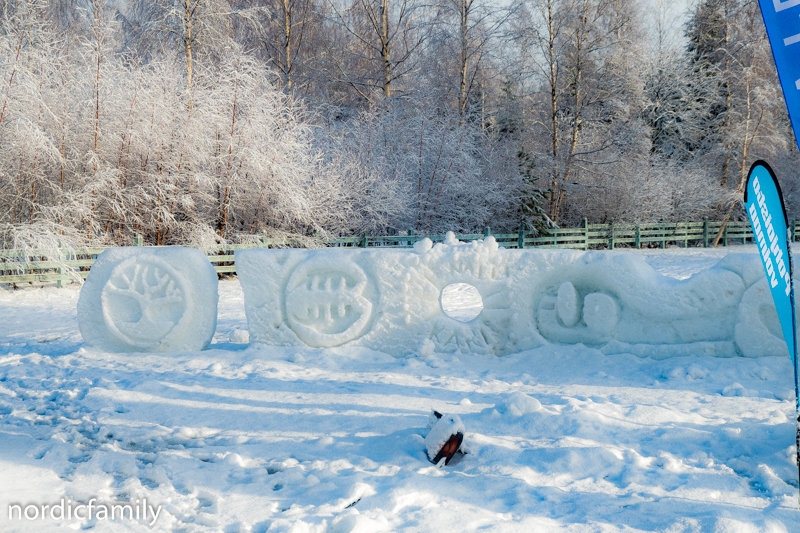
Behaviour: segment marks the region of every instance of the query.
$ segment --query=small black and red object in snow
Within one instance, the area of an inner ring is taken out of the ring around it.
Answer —
[[[463,441],[464,435],[462,431],[456,431],[450,435],[440,448],[433,458],[430,457],[430,450],[428,450],[429,459],[432,463],[437,464],[443,459],[445,459],[445,465],[449,464],[449,463],[457,451],[458,452]],[[444,416],[437,411],[433,411],[432,413],[439,421]]]

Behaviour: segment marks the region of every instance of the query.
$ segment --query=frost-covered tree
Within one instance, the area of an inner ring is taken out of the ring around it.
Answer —
[[[347,5],[335,0],[328,0],[332,16],[345,37],[345,52],[336,68],[340,74],[337,78],[346,83],[366,100],[372,100],[370,92],[376,89],[380,90],[384,98],[391,98],[400,82],[416,70],[419,50],[424,43],[426,31],[422,22],[431,7],[418,0],[355,0]],[[347,70],[343,68],[345,64],[349,66]]]
[[[279,73],[284,87],[289,91],[294,90],[298,77],[306,84],[310,76],[306,65],[314,54],[314,49],[319,43],[314,30],[322,25],[322,14],[316,0],[239,0],[231,3],[235,14],[232,20],[239,33],[239,39],[248,43],[252,43],[259,56],[265,58],[269,66]]]
[[[655,47],[643,30],[648,12],[639,0],[526,0],[501,4],[476,1],[205,0],[9,0],[0,2],[0,232],[4,246],[55,250],[60,246],[131,244],[138,234],[154,245],[253,241],[263,236],[310,243],[318,237],[341,234],[462,231],[536,229],[582,222],[679,220],[742,215],[737,205],[744,173],[754,158],[767,158],[779,172],[790,177],[799,159],[756,4],[742,0],[702,0],[692,12],[684,44],[670,40],[664,15],[656,21]],[[790,209],[800,205],[800,187],[788,178],[782,181]]]

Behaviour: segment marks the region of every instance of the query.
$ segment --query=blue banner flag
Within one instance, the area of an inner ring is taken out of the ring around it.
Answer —
[[[763,161],[757,161],[751,167],[744,195],[744,201],[761,257],[784,336],[794,368],[794,382],[796,394],[796,413],[800,416],[800,371],[797,351],[795,306],[792,273],[791,251],[787,243],[791,240],[782,194],[776,176],[768,164]],[[798,467],[800,470],[800,417],[798,415],[796,437]],[[800,0],[795,1],[800,5]]]
[[[759,0],[762,16],[766,27],[792,125],[795,133],[796,142],[800,148],[800,90],[800,46],[800,0]]]

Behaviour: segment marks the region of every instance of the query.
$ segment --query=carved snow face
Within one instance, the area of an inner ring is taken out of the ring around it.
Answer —
[[[105,322],[110,331],[122,341],[143,349],[155,347],[167,337],[183,320],[190,305],[190,292],[182,275],[164,261],[156,257],[143,257],[135,256],[124,261],[115,268],[108,282],[102,290],[102,311]]]

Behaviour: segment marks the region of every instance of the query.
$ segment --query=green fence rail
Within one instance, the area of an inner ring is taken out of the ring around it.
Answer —
[[[492,235],[503,248],[573,249],[586,250],[592,249],[639,248],[665,247],[671,244],[684,247],[692,245],[707,247],[712,244],[723,225],[713,221],[639,224],[589,224],[585,219],[581,227],[552,229],[545,235],[528,233],[523,227],[515,234],[492,234],[488,227],[480,234],[461,234],[455,236],[462,241],[476,240]],[[106,247],[71,250],[70,256],[57,260],[43,256],[25,257],[19,250],[0,250],[0,284],[55,282],[59,287],[79,277],[85,279],[97,257]],[[318,242],[323,247],[379,247],[395,249],[412,247],[414,243],[425,238],[439,243],[445,239],[445,235],[419,235],[410,230],[403,234],[391,236],[356,236],[335,238]],[[245,245],[222,245],[203,249],[219,274],[235,273],[234,252],[240,249],[267,247],[299,247],[298,243],[262,239],[260,243]],[[748,222],[729,222],[722,231],[720,245],[743,244],[754,239]],[[790,222],[791,240],[795,241],[799,220]],[[139,247],[143,244],[140,236],[135,242]]]

